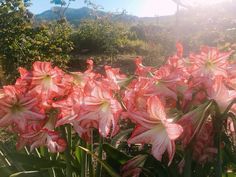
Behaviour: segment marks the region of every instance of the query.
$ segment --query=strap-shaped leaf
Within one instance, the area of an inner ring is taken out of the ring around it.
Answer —
[[[109,157],[118,162],[122,165],[128,161],[128,160],[132,158],[133,157],[131,157],[120,151],[111,146],[112,145],[107,144],[103,144],[103,149]]]
[[[24,171],[22,172],[18,172],[10,175],[9,177],[46,177],[46,173],[39,171]]]
[[[16,171],[15,167],[9,166],[5,167],[0,167],[0,176],[3,177],[8,177],[12,174],[16,172]]]
[[[79,148],[83,150],[88,154],[92,156],[92,157],[98,161],[98,163],[100,163],[104,169],[108,172],[111,177],[119,177],[121,176],[114,171],[116,170],[114,170],[109,166],[111,165],[109,165],[101,159],[96,155],[87,149],[83,147],[79,146]]]
[[[9,153],[8,156],[10,156],[12,160],[17,161],[19,163],[20,163],[25,166],[35,169],[48,169],[53,167],[60,168],[66,168],[66,163],[64,161],[54,160],[50,160],[42,157],[40,158],[36,156],[24,154],[18,153]]]

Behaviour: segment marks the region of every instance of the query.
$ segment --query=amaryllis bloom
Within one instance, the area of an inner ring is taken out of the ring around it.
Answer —
[[[217,148],[215,148],[214,143],[214,133],[213,126],[211,121],[206,121],[203,125],[203,126],[195,140],[193,148],[193,159],[197,161],[198,163],[203,164],[207,162],[208,161],[212,161],[217,153]]]
[[[46,128],[42,128],[40,129],[32,129],[27,133],[22,134],[17,144],[18,148],[21,148],[26,145],[30,145],[30,149],[31,151],[36,148],[43,146],[46,146],[49,150],[50,152],[54,153],[59,152],[63,152],[65,149],[67,145],[65,140],[59,136],[59,133],[53,130],[51,130]]]
[[[205,77],[199,77],[195,78],[190,78],[187,84],[187,89],[186,87],[179,93],[182,93],[183,97],[182,107],[184,111],[185,112],[189,111],[189,107],[190,107],[202,104],[204,101],[208,100],[207,91],[212,85],[213,81]]]
[[[154,81],[152,79],[144,77],[138,77],[137,79],[133,80],[127,89],[124,94],[123,100],[126,106],[129,111],[138,111],[136,110],[142,111],[146,111],[147,103],[146,105],[147,100],[149,97],[157,94],[155,91]]]
[[[11,125],[15,127],[20,131],[24,130],[28,122],[33,121],[39,121],[45,118],[45,116],[38,106],[39,104],[39,100],[35,97],[29,94],[25,93],[23,93],[14,86],[5,86],[3,89],[2,98],[0,98],[0,126],[2,127],[6,127]]]
[[[186,67],[186,61],[183,57],[183,48],[182,44],[178,43],[176,45],[176,50],[177,48],[176,54],[173,56],[168,58],[164,66],[164,67],[168,67],[168,68],[171,72],[172,74],[175,73],[180,76],[181,76],[181,80],[182,80],[184,76],[185,78],[185,79],[189,77],[189,75],[188,71]]]
[[[83,90],[77,87],[77,89],[72,92],[67,98],[65,98],[62,100],[54,102],[52,105],[55,108],[59,108],[60,112],[56,123],[56,127],[67,124],[71,124],[75,130],[79,135],[79,136],[88,141],[89,141],[90,137],[90,131],[80,126],[79,121],[81,114],[82,116],[83,111],[81,108],[84,99]]]
[[[97,82],[93,81],[95,82],[91,82],[89,88],[91,89],[90,91],[86,90],[84,101],[82,108],[83,109],[85,113],[83,113],[80,117],[78,121],[81,126],[82,127],[86,129],[93,128],[98,128],[99,132],[102,136],[106,137],[111,133],[112,136],[116,133],[118,129],[118,125],[117,125],[120,113],[121,113],[122,109],[122,108],[119,102],[114,98],[113,94],[109,88],[109,87],[104,86],[102,82]]]
[[[208,88],[207,92],[208,94],[209,99],[214,99],[217,103],[221,111],[224,111],[229,104],[236,98],[236,91],[234,90],[229,90],[226,86],[224,82],[224,78],[219,76],[217,77],[216,77],[212,86]]]
[[[231,89],[232,89],[236,90],[236,63],[230,63],[227,69],[228,75],[227,79],[226,77],[226,82],[225,82],[227,86]]]
[[[181,58],[183,57],[183,49],[184,51],[183,46],[180,42],[177,42],[176,45],[177,52],[177,56]]]
[[[109,66],[105,66],[106,77],[108,82],[109,82],[109,84],[111,87],[111,89],[118,90],[119,90],[121,85],[124,84],[124,83],[127,79],[126,75],[122,74],[120,74],[120,69],[118,68],[113,68]]]
[[[54,97],[62,95],[66,92],[65,90],[69,88],[72,80],[72,78],[64,73],[62,70],[56,67],[52,69],[51,63],[47,62],[35,62],[33,65],[31,81],[31,88],[32,86],[31,92],[33,92],[39,95],[42,99],[43,104],[45,105],[49,104],[46,102]]]
[[[155,69],[152,67],[148,66],[144,66],[142,63],[142,59],[141,57],[137,57],[135,60],[136,68],[137,66],[135,73],[136,75],[141,76],[147,76],[151,74],[151,72]]]
[[[152,153],[153,155],[156,159],[161,161],[162,157],[162,156],[167,149],[167,151],[169,159],[169,164],[170,164],[174,156],[175,152],[175,142],[174,142],[181,134],[183,130],[181,126],[177,124],[173,123],[168,120],[162,103],[158,97],[157,96],[153,96],[148,99],[147,103],[148,107],[147,110],[147,114],[146,116],[138,114],[134,112],[130,113],[128,112],[131,119],[135,121],[137,125],[130,138],[127,143],[133,144],[138,143],[143,143],[152,144]]]
[[[49,151],[53,153],[60,152],[64,151],[67,145],[65,140],[64,139],[60,137],[59,133],[54,130],[55,128],[56,118],[51,111],[51,114],[46,120],[39,122],[34,122],[26,126],[23,132],[21,132],[18,143],[17,144],[17,148],[20,149],[26,145],[29,145],[31,151],[35,148],[41,147],[42,146],[46,146],[49,150]]]
[[[181,125],[183,128],[183,133],[180,137],[181,140],[184,147],[185,149],[190,142],[193,137],[194,133],[199,126],[202,122],[203,121],[207,118],[203,117],[202,118],[202,115],[205,109],[208,109],[208,103],[203,103],[193,110],[185,114],[179,119],[177,123]]]
[[[100,76],[100,74],[96,73],[93,72],[93,61],[90,59],[87,60],[88,67],[87,65],[87,70],[84,72],[72,72],[71,75],[73,79],[72,84],[73,84],[73,88],[71,89],[76,90],[79,88],[80,89],[84,89],[84,88],[88,81],[92,80],[96,78],[99,78]]]
[[[80,108],[83,102],[83,94],[82,90],[78,89],[74,91],[66,98],[65,98],[62,100],[54,102],[52,106],[55,108],[59,108],[60,110],[60,119],[57,120],[57,126],[63,125],[66,124],[71,123],[72,120],[79,119]]]
[[[23,92],[27,92],[28,90],[29,88],[30,90],[30,85],[31,81],[32,73],[25,69],[25,68],[20,67],[19,66],[18,71],[20,75],[19,79],[18,77],[15,83],[15,86]]]
[[[217,48],[203,47],[200,54],[194,54],[190,55],[190,58],[189,58],[192,65],[191,70],[191,74],[196,77],[200,77],[205,76],[210,78],[214,78],[216,76],[220,76],[227,77],[227,73],[228,59],[232,52],[220,52]]]
[[[131,159],[126,162],[122,167],[121,171],[122,177],[139,177],[142,171],[142,169],[145,163],[148,156],[149,155],[145,155],[141,154],[143,155],[138,155]]]
[[[180,119],[178,122],[183,128],[183,132],[181,136],[180,135],[180,139],[184,148],[186,148],[193,139],[194,134],[196,136],[193,143],[193,159],[203,164],[205,162],[213,159],[217,151],[214,147],[214,134],[211,117],[208,117],[208,115],[203,115],[203,114],[205,110],[210,108],[209,107],[208,103],[204,103],[193,110],[186,114],[182,117]]]
[[[178,85],[179,81],[180,83],[182,79],[181,73],[176,70],[175,72],[171,71],[171,70],[168,66],[164,66],[162,67],[156,71],[155,70],[155,74],[153,77],[155,81],[155,85],[159,94],[159,95],[163,95],[169,97],[171,97],[176,100],[177,98],[176,89]]]

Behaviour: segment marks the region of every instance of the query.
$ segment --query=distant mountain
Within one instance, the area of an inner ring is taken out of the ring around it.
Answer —
[[[135,16],[124,14],[112,14],[107,12],[101,11],[95,11],[89,8],[85,7],[84,7],[77,9],[70,8],[66,9],[64,9],[57,7],[55,7],[50,10],[45,11],[39,14],[35,15],[35,19],[38,21],[49,21],[56,20],[61,18],[61,16],[65,16],[68,21],[72,24],[77,25],[79,24],[81,20],[86,19],[90,19],[102,17],[110,17],[114,20],[126,22],[134,22],[138,20],[139,20],[139,18]]]
[[[78,8],[80,9],[75,9],[71,8],[65,9],[59,7],[55,7],[50,10],[45,11],[40,14],[34,16],[37,21],[50,21],[60,19],[61,16],[65,16],[68,21],[72,24],[77,25],[84,19],[93,19],[103,17],[109,17],[115,21],[119,21],[131,24],[135,24],[139,23],[144,24],[164,24],[162,25],[171,24],[176,24],[176,19],[175,15],[168,16],[152,17],[139,17],[126,14],[118,14],[110,13],[98,10],[96,11],[86,7]],[[230,18],[236,21],[236,0],[232,0],[229,2],[224,2],[209,6],[203,7],[205,6],[187,9],[181,9],[179,16],[179,22],[184,23],[186,22],[190,24],[195,23],[198,18],[201,23],[210,19],[205,17],[210,17],[212,21],[217,21],[223,17],[226,18]]]

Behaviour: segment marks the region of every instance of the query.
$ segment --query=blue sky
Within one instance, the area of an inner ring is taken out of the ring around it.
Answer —
[[[170,0],[90,0],[94,3],[103,7],[105,11],[109,11],[112,12],[126,10],[128,14],[135,15],[141,17],[150,17],[157,16],[170,15],[175,13],[176,9],[176,5]],[[32,12],[37,14],[49,9],[54,5],[50,3],[50,0],[32,0],[32,4],[30,8]],[[79,8],[84,6],[86,5],[82,2],[85,0],[75,0],[75,2],[72,2],[70,6],[72,8]]]

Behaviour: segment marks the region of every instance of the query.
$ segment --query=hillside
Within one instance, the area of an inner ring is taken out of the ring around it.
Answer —
[[[80,9],[69,8],[64,11],[64,9],[60,9],[60,8],[55,7],[51,9],[43,12],[34,16],[37,21],[48,21],[60,19],[60,15],[61,17],[64,12],[64,15],[69,22],[74,25],[78,25],[79,24],[81,20],[91,18],[108,17],[115,21],[120,21],[126,23],[130,23],[134,24],[137,23],[141,23],[150,24],[160,22],[167,22],[174,19],[173,16],[152,17],[139,17],[131,15],[125,14],[118,14],[101,11],[95,11],[89,8],[85,7],[79,8]]]
[[[90,18],[105,17],[105,16],[110,17],[114,20],[120,20],[126,22],[135,21],[139,18],[134,16],[123,14],[119,14],[117,15],[108,13],[108,12],[99,11],[95,11],[89,8],[85,7],[84,7],[77,9],[69,8],[64,11],[64,9],[60,9],[60,8],[55,7],[51,9],[43,12],[43,13],[35,15],[35,19],[39,21],[48,21],[55,20],[59,19],[62,14],[64,13],[64,15],[69,22],[74,25],[78,25],[81,20]]]

